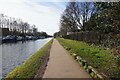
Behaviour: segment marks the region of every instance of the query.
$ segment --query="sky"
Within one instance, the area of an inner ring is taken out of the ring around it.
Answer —
[[[38,29],[38,31],[42,31],[46,32],[50,35],[52,35],[56,32],[59,31],[59,25],[60,17],[66,6],[67,2],[69,2],[70,0],[0,0],[0,13],[4,14],[10,17],[13,17],[18,19],[19,18],[23,20],[25,22],[27,22],[32,25],[35,24]],[[82,1],[84,2],[85,0],[79,0],[77,0],[81,2]],[[72,0],[71,1],[75,1],[76,0]],[[87,1],[88,1],[90,0],[86,0]],[[95,0],[98,1],[100,0]]]
[[[18,19],[18,18],[22,19],[25,22],[27,22],[32,25],[35,24],[38,29],[38,31],[42,31],[46,32],[50,35],[52,35],[56,32],[59,31],[59,23],[60,17],[65,8],[66,4],[66,2],[64,2],[61,0],[0,0],[0,13],[7,15],[9,17],[13,17]]]

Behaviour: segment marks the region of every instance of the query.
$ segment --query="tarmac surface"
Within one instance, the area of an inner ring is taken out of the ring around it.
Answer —
[[[82,66],[79,65],[81,64],[76,63],[78,62],[74,60],[72,56],[68,53],[69,52],[65,50],[59,43],[55,38],[53,41],[53,43],[50,51],[50,55],[49,59],[45,72],[43,76],[43,78],[91,78],[91,76],[86,72]]]

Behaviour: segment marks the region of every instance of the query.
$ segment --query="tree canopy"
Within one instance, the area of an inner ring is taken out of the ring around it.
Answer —
[[[68,2],[68,6],[67,4],[66,8],[61,16],[60,25],[61,23],[60,28],[60,32],[64,34],[65,36],[67,32],[76,32],[79,30],[77,29],[84,31],[96,31],[106,33],[118,33],[116,34],[120,33],[120,7],[119,9],[120,5],[120,2]]]

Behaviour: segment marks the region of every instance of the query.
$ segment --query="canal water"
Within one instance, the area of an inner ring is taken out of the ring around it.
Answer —
[[[2,77],[4,77],[11,71],[16,67],[22,64],[24,63],[22,62],[25,62],[31,55],[37,51],[44,45],[49,41],[52,39],[50,38],[46,38],[48,39],[41,39],[33,41],[20,42],[14,43],[8,43],[0,45],[0,52],[1,50],[2,54],[0,54],[0,62],[1,60],[0,65],[0,74],[1,72],[0,77],[4,78]]]

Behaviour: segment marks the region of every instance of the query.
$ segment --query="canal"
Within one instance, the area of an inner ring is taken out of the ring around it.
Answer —
[[[4,77],[11,71],[16,67],[22,64],[24,63],[22,62],[25,62],[31,55],[37,51],[44,45],[49,41],[52,39],[50,38],[46,38],[48,39],[41,39],[33,41],[20,42],[22,41],[15,43],[9,43],[0,45],[0,49],[2,53],[1,55],[0,53],[0,60],[1,58],[0,62],[1,60],[0,65],[0,73],[3,73],[1,74],[0,75],[0,77]]]

